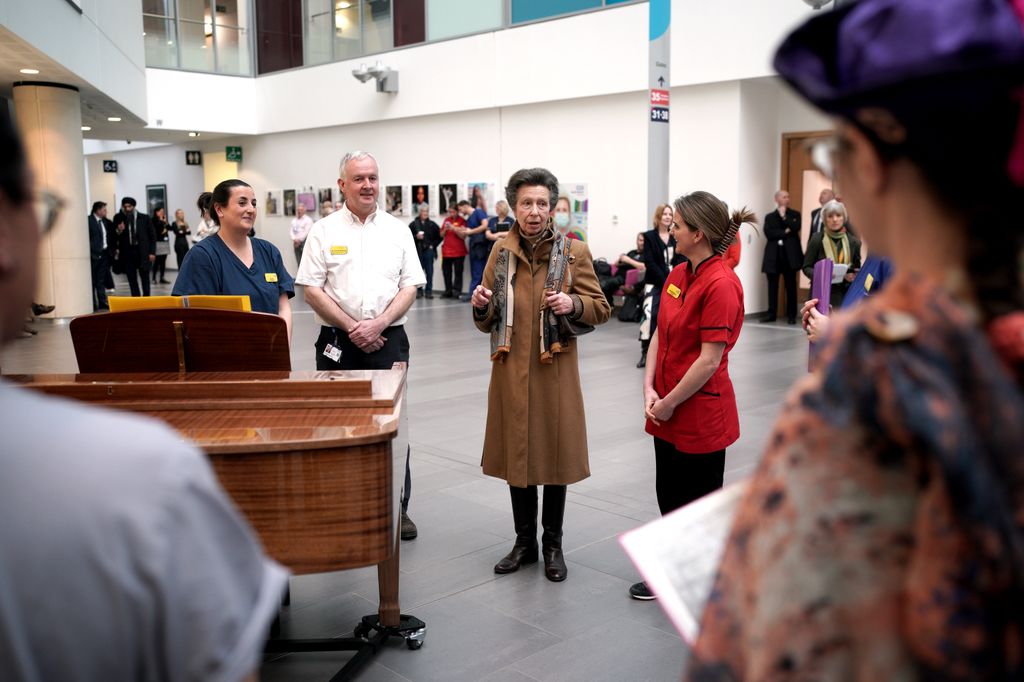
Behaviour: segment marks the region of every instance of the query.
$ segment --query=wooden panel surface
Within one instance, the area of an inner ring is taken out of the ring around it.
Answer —
[[[297,574],[333,571],[381,563],[393,553],[394,530],[390,441],[371,445],[306,451],[294,450],[276,453],[211,455],[211,462],[222,484],[256,530],[269,554]]]

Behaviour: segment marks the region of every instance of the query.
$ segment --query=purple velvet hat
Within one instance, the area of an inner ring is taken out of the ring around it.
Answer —
[[[862,0],[832,11],[823,12],[789,34],[775,55],[774,65],[779,74],[806,99],[824,111],[853,121],[881,142],[904,147],[933,156],[932,146],[949,144],[950,126],[984,130],[993,146],[1002,146],[1003,154],[1012,149],[1008,170],[1015,183],[1024,186],[1024,121],[1019,104],[1024,87],[1024,0]],[[1018,100],[1015,106],[1006,106],[1009,100]],[[879,124],[878,111],[885,111]]]

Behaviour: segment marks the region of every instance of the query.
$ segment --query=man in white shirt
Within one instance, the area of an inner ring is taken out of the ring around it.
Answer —
[[[296,205],[296,216],[291,223],[290,234],[293,244],[297,266],[301,264],[304,245],[309,232],[313,225],[313,220],[306,213],[306,209],[304,205],[300,203]]]
[[[378,208],[379,187],[378,164],[368,152],[356,151],[345,155],[341,161],[339,185],[345,201],[341,209],[315,223],[306,238],[307,248],[294,281],[304,287],[305,299],[316,314],[322,329],[315,344],[317,370],[389,369],[394,362],[409,362],[409,341],[404,329],[407,311],[416,299],[417,288],[426,282],[411,232],[405,223]],[[417,529],[406,513],[411,483],[407,457],[406,480],[402,503],[402,539],[413,539]]]
[[[204,455],[166,426],[152,420],[52,397],[0,380],[0,548],[0,677],[12,682],[143,680],[214,680],[224,682],[255,681],[263,646],[286,584],[287,573],[263,554],[257,538],[219,485]],[[45,194],[33,197],[25,156],[8,117],[0,111],[0,344],[17,336],[36,285],[38,240],[57,219],[59,203]],[[36,210],[46,211],[41,223]]]

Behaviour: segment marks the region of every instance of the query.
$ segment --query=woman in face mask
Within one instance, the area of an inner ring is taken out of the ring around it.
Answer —
[[[553,224],[557,230],[570,239],[578,239],[577,235],[569,231],[570,219],[570,201],[568,197],[564,196],[560,196],[556,202],[553,214]]]

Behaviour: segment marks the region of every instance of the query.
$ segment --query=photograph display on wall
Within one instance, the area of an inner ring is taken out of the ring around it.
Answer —
[[[581,241],[587,241],[588,231],[588,187],[586,183],[559,183],[559,195],[568,197],[570,201],[570,223],[567,233],[573,235]]]
[[[450,206],[454,206],[458,200],[458,187],[455,183],[448,184],[439,184],[437,215],[444,215]]]
[[[167,192],[166,185],[146,185],[146,199],[145,212],[152,217],[157,209],[162,207],[166,208],[167,202],[166,196]]]
[[[266,193],[266,197],[264,206],[265,214],[269,216],[281,216],[283,209],[282,190],[268,190]]]
[[[302,204],[305,208],[307,213],[311,215],[315,215],[317,208],[317,201],[316,194],[311,191],[302,191],[297,194],[296,198],[297,204]]]
[[[331,214],[334,210],[334,201],[332,188],[328,187],[326,188],[320,188],[317,195],[318,201],[318,214],[321,218]]]
[[[419,205],[422,203],[430,203],[430,197],[429,186],[425,184],[414,184],[412,187],[412,203],[411,207],[412,211],[412,215],[418,215],[419,211]]]
[[[401,215],[405,214],[404,210],[405,204],[403,204],[403,187],[400,185],[388,185],[385,189],[385,210],[392,215]]]
[[[285,216],[296,216],[296,191],[293,189],[283,190],[283,210]]]
[[[494,183],[480,182],[472,182],[467,184],[467,198],[473,208],[482,208],[489,214],[494,214]]]

